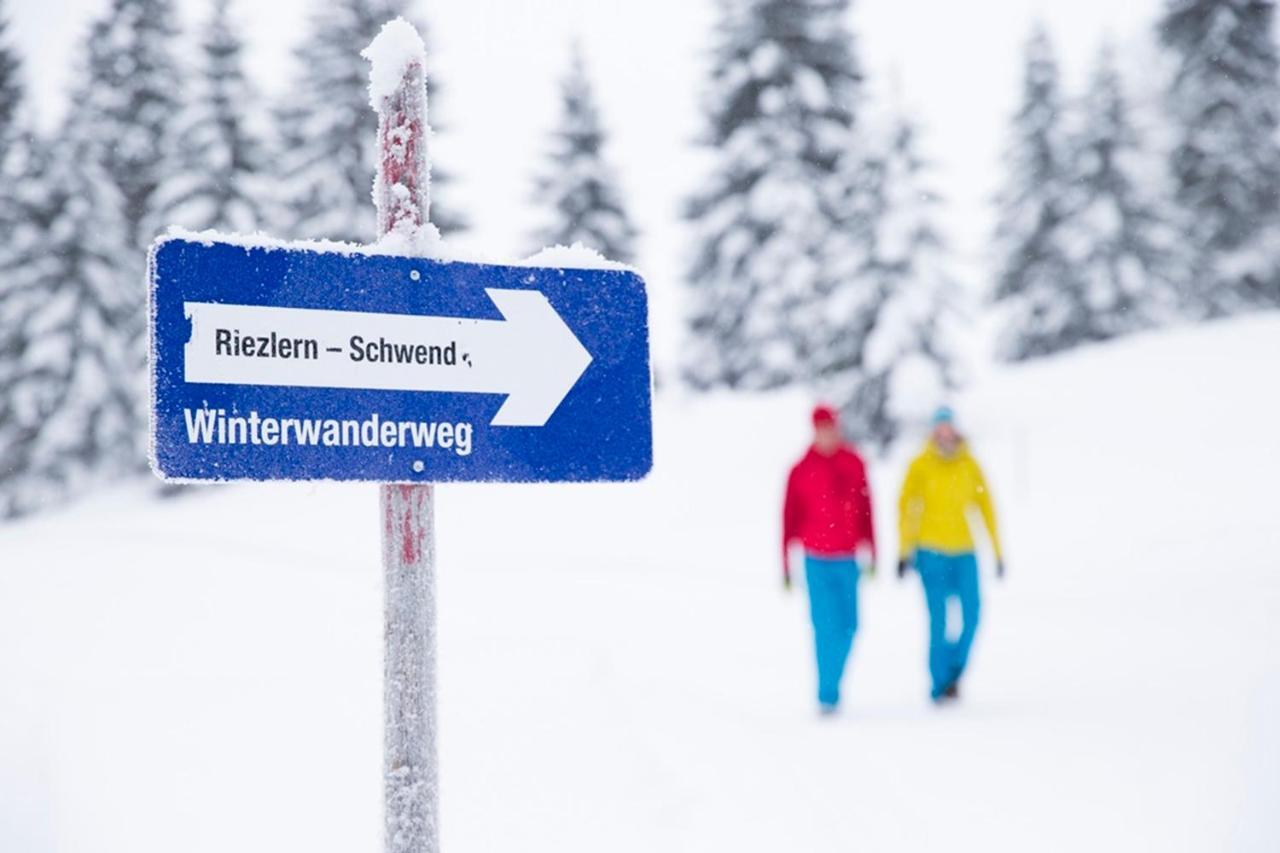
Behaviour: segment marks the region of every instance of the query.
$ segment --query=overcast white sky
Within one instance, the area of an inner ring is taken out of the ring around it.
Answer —
[[[453,194],[476,227],[467,240],[496,254],[523,253],[530,224],[529,187],[556,104],[555,80],[564,66],[566,44],[576,34],[583,42],[613,136],[612,156],[644,237],[642,263],[654,295],[655,342],[663,351],[674,344],[678,274],[687,251],[676,212],[703,165],[691,143],[701,128],[698,106],[713,9],[712,0],[419,0],[418,9],[430,25],[435,66],[445,88],[436,117],[447,124],[435,156],[459,178]],[[887,91],[890,78],[924,124],[926,148],[939,167],[937,185],[948,199],[951,239],[971,279],[980,278],[979,260],[990,225],[989,198],[996,184],[1007,119],[1018,93],[1022,43],[1034,19],[1046,20],[1058,42],[1069,84],[1079,84],[1102,37],[1112,37],[1129,56],[1128,66],[1141,68],[1159,0],[855,0],[852,22],[871,85]],[[39,98],[41,121],[50,124],[62,110],[73,52],[91,20],[109,0],[9,0],[15,40],[26,53],[27,73]],[[250,42],[251,70],[267,94],[284,95],[294,72],[289,48],[305,29],[306,10],[321,0],[237,0],[234,8]],[[178,0],[189,27],[197,27],[209,8],[207,0]]]

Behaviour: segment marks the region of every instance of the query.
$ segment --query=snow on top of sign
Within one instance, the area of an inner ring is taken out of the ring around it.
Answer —
[[[209,230],[195,231],[172,225],[159,240],[177,239],[209,245],[220,244],[238,246],[247,249],[281,250],[300,249],[330,254],[353,255],[379,255],[423,258],[443,262],[464,261],[484,264],[489,261],[446,245],[433,224],[414,229],[413,235],[394,231],[370,245],[323,239],[285,240],[260,232],[246,234]]]
[[[560,269],[635,270],[630,266],[610,260],[580,243],[544,248],[529,258],[516,262],[478,252],[463,250],[446,242],[433,225],[428,224],[411,234],[392,232],[372,244],[361,244],[323,239],[285,240],[260,232],[245,234],[209,230],[195,231],[172,225],[157,242],[181,240],[209,245],[216,243],[250,249],[279,250],[300,249],[331,254],[351,255],[417,257],[446,263],[453,262]]]
[[[238,246],[247,249],[304,249],[333,254],[371,254],[369,247],[353,243],[330,240],[286,240],[274,237],[259,231],[251,234],[218,231],[212,229],[195,231],[178,226],[170,226],[157,242],[174,239],[197,243],[210,246],[216,243]]]
[[[369,87],[370,103],[374,110],[380,110],[385,99],[392,95],[403,79],[406,68],[415,62],[425,69],[425,46],[416,29],[401,16],[383,25],[378,35],[360,54],[372,64]]]
[[[613,270],[634,270],[631,266],[607,258],[598,252],[577,241],[570,246],[558,245],[544,248],[517,265],[538,267]]]

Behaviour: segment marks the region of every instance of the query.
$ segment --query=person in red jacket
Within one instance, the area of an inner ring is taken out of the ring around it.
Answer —
[[[857,584],[863,570],[873,577],[875,568],[875,548],[871,496],[862,459],[841,433],[836,412],[828,406],[817,406],[812,414],[814,433],[813,444],[789,474],[783,512],[783,568],[785,588],[791,589],[790,547],[798,541],[803,547],[818,670],[818,699],[822,713],[832,713],[840,701],[840,684],[858,624]]]

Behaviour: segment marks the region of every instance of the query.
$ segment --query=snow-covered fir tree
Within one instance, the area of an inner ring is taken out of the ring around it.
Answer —
[[[100,351],[113,352],[117,343],[131,354],[129,364],[120,363],[100,394],[110,394],[113,402],[129,409],[132,464],[135,469],[144,468],[146,331],[145,252],[155,235],[157,191],[170,175],[173,131],[186,81],[177,57],[178,41],[177,17],[172,0],[112,0],[92,26],[79,56],[81,77],[71,93],[68,117],[60,132],[60,156],[65,160],[70,153],[90,161],[80,165],[73,176],[52,175],[53,199],[74,193],[120,219],[122,228],[96,228],[92,245],[66,274],[96,279],[114,270],[119,279],[109,301],[96,299],[107,287],[96,281],[83,281],[78,285],[87,296],[76,309],[99,313],[81,320],[83,327],[105,336]],[[81,203],[73,200],[51,222],[85,221],[92,228],[95,218],[74,209]],[[68,405],[87,405],[93,394],[80,401],[80,383]],[[74,357],[96,358],[94,349],[75,348]],[[95,447],[115,449],[115,443],[95,442]],[[54,160],[49,169],[64,170],[65,166]],[[88,186],[93,181],[106,181],[107,187]],[[121,242],[113,251],[109,241],[115,237]],[[81,365],[69,367],[78,378]]]
[[[1280,268],[1274,250],[1280,239],[1280,85],[1277,80],[1277,50],[1273,28],[1275,5],[1273,0],[1169,0],[1158,29],[1162,41],[1174,57],[1175,67],[1166,98],[1177,136],[1170,156],[1176,196],[1182,207],[1185,240],[1196,254],[1185,294],[1188,311],[1194,316],[1216,316],[1254,309],[1280,306]]]
[[[197,230],[210,228],[248,233],[268,226],[263,211],[266,193],[263,174],[268,165],[264,142],[253,122],[260,102],[243,69],[243,40],[230,19],[230,0],[214,0],[212,17],[202,34],[199,66],[186,93],[174,141],[171,175],[158,190],[155,206],[158,218],[151,229],[154,233],[170,223]]]
[[[19,107],[22,101],[22,87],[20,75],[20,62],[17,53],[9,42],[8,33],[7,3],[0,0],[0,163],[3,163],[9,146],[18,134]]]
[[[19,247],[29,232],[31,215],[28,207],[32,199],[39,170],[38,160],[40,148],[32,133],[27,107],[21,61],[8,36],[7,2],[0,0],[0,299],[4,298],[6,279],[10,264],[20,255]],[[0,389],[6,387],[0,381]]]
[[[276,228],[295,238],[327,238],[370,243],[376,235],[372,190],[374,180],[377,119],[368,101],[368,65],[360,54],[387,21],[399,16],[412,20],[409,0],[315,0],[311,26],[296,50],[298,77],[277,112],[281,150],[277,170],[285,210]],[[433,164],[431,220],[443,234],[463,227],[462,219],[441,202],[441,189],[447,189],[448,178]],[[439,92],[430,68],[426,73],[429,97]],[[417,22],[417,28],[426,38],[426,30]]]
[[[8,33],[7,2],[0,0],[0,235],[12,234],[24,217],[19,201],[21,180],[29,170],[30,136],[21,116],[24,106],[24,85],[19,55],[9,41]],[[5,250],[5,240],[0,236],[0,254]]]
[[[175,55],[178,26],[172,0],[112,0],[108,9],[91,29],[84,51],[88,67],[87,81],[73,94],[72,107],[86,125],[85,141],[92,144],[91,155],[97,158],[122,199],[126,241],[136,250],[138,274],[134,283],[141,297],[141,254],[156,235],[150,232],[156,192],[171,168],[169,138],[185,87]]]
[[[97,162],[95,146],[78,131],[65,129],[45,162],[38,198],[30,198],[28,226],[6,243],[0,298],[0,372],[6,392],[0,398],[0,516],[24,514],[63,497],[92,480],[137,465],[139,438],[144,428],[138,396],[141,374],[131,329],[140,321],[136,282],[124,274],[123,247],[127,245],[123,200]]]
[[[581,243],[615,261],[630,262],[634,259],[636,231],[628,215],[615,175],[604,157],[606,134],[587,73],[580,47],[575,43],[571,56],[570,67],[561,84],[562,108],[558,124],[553,133],[549,161],[536,181],[535,204],[546,212],[545,221],[534,235],[535,247]]]
[[[869,222],[863,217],[862,154],[854,123],[861,100],[861,75],[847,23],[848,0],[720,0],[710,88],[703,103],[710,122],[703,142],[714,151],[715,165],[707,183],[688,203],[695,253],[689,272],[689,342],[682,369],[687,380],[697,387],[764,388],[814,379],[848,359],[821,346],[834,338],[823,329],[856,325],[857,293],[866,283],[844,273],[862,267],[862,260],[833,254],[864,253]],[[840,336],[843,347],[859,346]]]
[[[1086,94],[1080,104],[1080,115],[1071,146],[1072,205],[1066,226],[1074,274],[1063,281],[1052,306],[1046,305],[1039,330],[1042,338],[1065,345],[1102,340],[1165,322],[1177,315],[1177,289],[1175,247],[1172,232],[1161,211],[1158,181],[1152,181],[1151,157],[1135,129],[1111,48],[1102,48]]]
[[[920,155],[916,125],[904,114],[893,118],[883,150],[868,159],[866,169],[871,208],[864,217],[871,223],[871,249],[860,268],[850,269],[847,274],[865,285],[847,292],[858,304],[840,308],[836,314],[855,321],[829,330],[837,338],[828,342],[827,351],[838,354],[842,361],[828,366],[821,384],[828,399],[841,401],[843,423],[854,438],[876,449],[885,449],[900,433],[905,424],[920,421],[945,400],[954,383],[955,333],[960,291],[939,226],[941,199],[931,187],[928,162]],[[863,256],[856,245],[845,254],[856,259]]]
[[[995,237],[997,268],[994,296],[1003,309],[999,355],[1013,361],[1046,355],[1071,347],[1080,341],[1073,315],[1076,311],[1071,295],[1083,292],[1079,274],[1072,262],[1066,225],[1071,212],[1071,167],[1063,118],[1058,67],[1047,31],[1037,25],[1027,45],[1021,104],[1013,120],[1011,141],[1003,161],[1005,180],[999,196]]]
[[[39,174],[35,156],[41,148],[30,144],[18,122],[25,101],[20,59],[8,40],[6,5],[0,0],[0,390],[0,495],[0,518],[12,514],[20,479],[26,472],[23,450],[32,427],[18,416],[23,368],[24,343],[28,333],[15,322],[20,304],[32,298],[28,275],[32,263],[40,257],[39,248],[41,237],[34,206]]]
[[[19,202],[19,184],[26,166],[25,158],[19,159],[18,145],[27,138],[27,129],[22,126],[20,115],[24,104],[24,83],[19,55],[9,41],[8,31],[7,2],[0,0],[0,236],[0,254],[4,253],[10,240],[5,240],[25,217]],[[5,283],[0,279],[0,295]]]

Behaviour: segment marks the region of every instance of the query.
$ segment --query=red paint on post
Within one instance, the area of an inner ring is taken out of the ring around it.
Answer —
[[[420,501],[415,501],[413,491],[424,487],[411,485],[397,485],[392,488],[400,489],[401,500],[405,508],[400,519],[401,559],[407,564],[417,562],[422,552],[421,540],[425,532],[423,525],[419,523],[418,513]]]
[[[379,147],[379,168],[375,190],[378,213],[378,227],[379,237],[397,231],[419,228],[428,221],[428,206],[429,168],[426,155],[425,116],[425,99],[417,90],[424,88],[424,71],[416,61],[406,66],[402,83],[393,94],[386,98],[379,119],[378,139]]]

